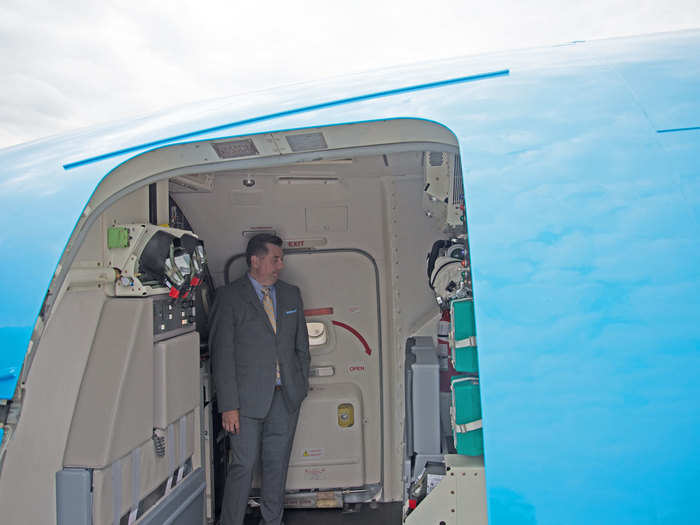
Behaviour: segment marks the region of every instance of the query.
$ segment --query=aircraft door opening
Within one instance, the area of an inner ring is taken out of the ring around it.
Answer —
[[[285,253],[284,279],[294,283],[301,288],[310,336],[311,369],[309,394],[302,406],[290,460],[287,484],[287,492],[356,488],[359,494],[372,497],[381,485],[383,456],[381,393],[381,361],[378,284],[376,265],[369,255],[360,250],[340,249],[339,250],[289,251]],[[288,495],[287,506],[304,506],[304,502]],[[241,264],[230,270],[229,276],[233,277],[244,271]]]

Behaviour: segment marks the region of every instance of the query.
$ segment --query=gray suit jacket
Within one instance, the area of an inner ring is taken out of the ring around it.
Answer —
[[[209,341],[219,412],[238,409],[243,417],[264,418],[270,407],[274,392],[276,372],[275,361],[279,360],[283,396],[289,413],[296,411],[307,394],[310,357],[306,324],[299,288],[279,280],[276,283],[276,317],[277,333],[274,332],[261,303],[247,275],[243,276],[229,285],[218,289],[211,316]]]

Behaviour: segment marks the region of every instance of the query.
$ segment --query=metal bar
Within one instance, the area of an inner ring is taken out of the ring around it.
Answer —
[[[149,186],[149,222],[154,225],[158,225],[157,208],[157,184],[152,182]]]

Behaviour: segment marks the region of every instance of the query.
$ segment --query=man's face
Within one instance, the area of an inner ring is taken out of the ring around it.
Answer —
[[[265,286],[271,286],[278,280],[279,272],[284,268],[283,255],[283,251],[281,247],[267,242],[267,254],[260,256],[251,255],[251,274],[259,283]]]

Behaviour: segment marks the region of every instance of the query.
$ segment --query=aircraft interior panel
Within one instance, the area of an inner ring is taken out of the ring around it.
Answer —
[[[74,414],[63,465],[90,468],[103,468],[150,438],[153,427],[153,380],[154,374],[152,340],[152,304],[150,299],[125,300],[121,299],[107,299],[86,368]]]
[[[365,446],[376,448],[376,443],[366,443],[364,438],[365,430],[362,393],[359,387],[352,383],[312,384],[300,411],[299,422],[291,454],[287,482],[287,490],[304,490],[361,487],[366,484],[366,475]]]
[[[277,202],[276,206],[241,206],[223,211],[228,220],[217,220],[211,215],[223,212],[214,205],[201,205],[203,200],[218,202],[228,193],[236,194],[242,187],[240,175],[217,176],[213,194],[179,194],[175,197],[194,227],[206,241],[209,253],[216,253],[214,246],[222,244],[221,237],[229,242],[228,249],[222,251],[228,259],[235,253],[233,249],[244,250],[246,239],[243,235],[244,227],[225,228],[227,224],[242,225],[271,225],[287,239],[322,237],[323,243],[313,254],[287,252],[283,277],[301,288],[306,310],[332,309],[333,314],[308,316],[307,321],[325,323],[328,341],[312,349],[312,373],[324,374],[331,370],[332,376],[317,376],[310,379],[312,385],[321,384],[326,392],[336,384],[348,381],[358,389],[359,397],[339,401],[336,408],[345,403],[358,412],[353,428],[340,434],[346,438],[353,436],[361,452],[354,467],[342,466],[346,461],[333,452],[337,429],[343,429],[338,422],[338,414],[329,412],[325,433],[318,435],[307,443],[303,437],[298,438],[294,454],[301,455],[301,461],[320,461],[303,459],[304,450],[323,455],[324,467],[301,466],[300,475],[290,474],[288,485],[289,490],[348,487],[380,482],[381,476],[381,450],[379,392],[379,330],[377,314],[377,277],[371,260],[358,252],[332,253],[323,250],[358,244],[355,240],[343,242],[338,237],[356,237],[355,229],[360,230],[365,245],[376,243],[381,231],[375,228],[371,236],[367,233],[380,219],[377,211],[365,213],[358,211],[357,203],[370,197],[376,204],[381,202],[378,180],[370,178],[330,184],[279,184],[279,174],[262,175],[255,173],[256,188],[263,188],[270,202]],[[319,415],[311,406],[324,400],[316,394],[305,401],[306,410],[301,413],[299,428],[315,425],[311,420]],[[228,267],[228,278],[232,280],[245,272],[245,259],[240,257]],[[225,280],[218,267],[226,266],[213,255],[211,264],[214,274]],[[361,333],[362,341],[346,329],[333,325],[334,320]],[[202,232],[217,229],[211,241]],[[301,206],[292,206],[292,197],[301,201]],[[342,283],[355,282],[351,290]],[[370,185],[371,189],[360,191],[361,187]]]
[[[328,401],[321,393],[336,401],[336,413],[332,418],[327,409],[324,427],[325,432],[297,434],[292,461],[304,456],[304,450],[311,448],[319,449],[316,460],[317,465],[328,465],[325,479],[318,479],[319,485],[315,486],[306,479],[306,486],[294,486],[288,483],[288,489],[356,486],[379,483],[381,478],[380,466],[383,455],[381,429],[380,384],[381,380],[378,307],[378,300],[374,265],[365,255],[355,252],[325,252],[320,250],[316,253],[289,253],[286,258],[289,278],[300,286],[309,315],[306,323],[321,322],[329,335],[328,342],[316,345],[311,342],[310,351],[312,358],[310,384],[314,394],[304,401],[305,413],[300,418],[299,428],[305,425],[320,427],[315,419]],[[358,458],[363,475],[360,484],[348,484],[349,479],[333,478],[331,465],[341,461],[346,453],[338,449],[340,456],[334,457],[333,447],[341,435],[345,441],[354,435],[363,451]],[[347,410],[358,412],[352,418],[354,424],[344,427],[342,404],[348,405]],[[342,282],[353,282],[353,287],[342,286]],[[340,394],[350,396],[344,400]]]
[[[172,197],[207,246],[211,271],[218,286],[245,273],[245,260],[242,256],[248,237],[258,230],[274,231],[285,239],[285,268],[281,278],[300,286],[307,310],[330,308],[332,315],[307,315],[307,322],[319,322],[327,340],[312,350],[311,386],[322,385],[329,397],[335,385],[351,384],[359,387],[363,417],[363,464],[355,471],[329,466],[341,461],[324,442],[333,442],[338,418],[327,417],[329,424],[308,443],[301,430],[297,433],[287,488],[291,491],[349,487],[362,471],[362,486],[381,482],[387,474],[383,498],[401,497],[400,478],[391,466],[403,461],[390,444],[403,429],[401,398],[394,396],[394,388],[402,389],[404,340],[420,331],[433,333],[439,316],[433,293],[426,287],[425,260],[415,254],[429,252],[435,239],[443,237],[446,214],[436,217],[424,212],[423,194],[425,154],[419,151],[394,154],[347,158],[271,168],[224,172],[196,181],[201,184],[186,191],[171,182]],[[311,392],[300,415],[299,429],[318,427],[323,398]],[[365,250],[377,266],[377,276],[372,261],[358,252],[332,253],[333,249]],[[455,157],[449,154],[440,156],[447,169],[454,169]],[[384,377],[380,376],[377,350],[384,347]],[[362,342],[341,325],[353,326],[366,341]],[[325,456],[325,464],[317,457],[312,460],[303,458],[303,453]],[[363,342],[370,348],[371,356],[363,352]],[[380,405],[382,382],[384,406]],[[443,180],[444,191],[448,193],[448,184]],[[319,411],[310,408],[319,402]],[[304,467],[303,460],[314,464]]]
[[[182,423],[178,422],[173,426],[174,430],[166,435],[165,450],[163,454],[155,447],[152,438],[136,446],[126,454],[103,468],[93,470],[92,500],[93,504],[92,515],[94,525],[106,525],[114,523],[115,513],[121,520],[127,518],[136,505],[139,519],[149,511],[156,502],[166,496],[197,466],[195,439],[199,437],[199,432],[195,432],[197,422],[195,410],[182,415]]]
[[[63,461],[64,472],[89,472],[93,481],[90,492],[92,523],[113,523],[116,511],[124,521],[132,514],[140,519],[155,506],[162,505],[185,487],[183,479],[201,466],[201,446],[197,438],[200,415],[199,370],[199,334],[195,331],[190,310],[179,305],[171,312],[179,317],[169,322],[167,309],[153,307],[162,303],[162,296],[139,298],[108,298],[118,292],[114,285],[101,282],[92,286],[105,304],[86,363]],[[82,280],[108,270],[118,273],[122,270],[118,250],[110,246],[109,231],[132,221],[143,224],[168,217],[167,185],[165,181],[156,185],[166,193],[157,193],[155,203],[149,200],[149,187],[131,193],[108,208],[92,226],[70,272],[63,301],[71,297],[71,289],[82,289],[89,285]],[[144,247],[126,240],[127,251]],[[72,500],[63,500],[61,508],[69,508],[76,503]],[[162,293],[163,288],[155,286],[148,293]],[[71,322],[79,326],[83,319],[76,318]],[[58,514],[59,523],[66,516]],[[57,476],[59,486],[63,476]]]
[[[380,230],[376,227],[381,223],[381,191],[378,180],[369,179],[364,181],[342,177],[338,166],[334,166],[333,176],[326,165],[321,165],[323,169],[312,171],[307,167],[298,175],[299,170],[267,170],[217,175],[214,185],[215,190],[210,193],[180,193],[173,196],[199,236],[206,241],[210,270],[217,286],[224,283],[224,266],[231,256],[244,252],[248,236],[258,229],[274,230],[285,239],[318,240],[318,247],[358,247],[374,253],[381,252]],[[231,270],[229,277],[233,280],[243,272],[244,265],[237,271]],[[293,177],[292,182],[279,180],[286,176]],[[254,185],[248,188],[245,181],[254,181]],[[341,165],[344,174],[349,169],[347,165]]]
[[[434,240],[444,237],[442,230],[444,223],[422,213],[421,201],[424,182],[422,177],[407,177],[394,177],[390,182],[397,209],[393,216],[392,224],[396,235],[394,246],[396,250],[395,258],[398,262],[395,280],[399,283],[396,287],[400,292],[401,302],[401,332],[409,336],[416,335],[417,331],[427,322],[431,323],[429,328],[433,334],[435,328],[433,323],[439,315],[439,310],[435,304],[435,295],[426,284],[426,260],[420,255],[429,253]]]
[[[110,253],[107,244],[106,229],[118,223],[132,223],[149,222],[149,188],[145,187],[126,195],[107,208],[99,217],[89,230],[83,242],[79,247],[73,267],[87,268],[98,266],[105,266],[110,269],[109,260]]]
[[[14,437],[17,443],[33,451],[29,457],[18,454],[6,456],[2,466],[5,473],[17,473],[12,484],[6,485],[2,494],[15,504],[3,507],[3,521],[10,523],[51,523],[55,518],[55,507],[46,505],[35,505],[39,498],[53,501],[56,489],[54,476],[45,474],[44,468],[56,472],[63,468],[63,459],[71,424],[73,411],[82,381],[84,370],[101,317],[102,308],[106,298],[103,291],[95,286],[67,291],[63,296],[61,307],[47,324],[33,363],[33,368],[36,372],[27,379],[24,406],[29,410],[34,410],[42,414],[42,418],[22,418],[16,428]],[[50,351],[38,352],[44,344]],[[44,378],[60,378],[60,381],[48,381]],[[51,439],[46,439],[49,428]],[[21,509],[31,509],[28,514]],[[80,330],[70,328],[80,326]]]
[[[199,335],[195,330],[188,333],[161,341],[155,342],[154,353],[154,428],[164,430],[181,416],[192,411],[199,406]]]

